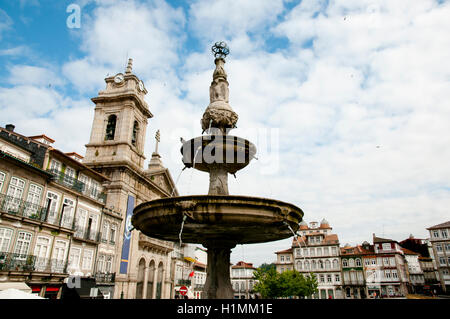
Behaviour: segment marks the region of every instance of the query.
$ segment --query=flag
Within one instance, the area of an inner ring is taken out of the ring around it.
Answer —
[[[194,275],[194,271],[192,271],[189,275],[189,277],[193,277]]]

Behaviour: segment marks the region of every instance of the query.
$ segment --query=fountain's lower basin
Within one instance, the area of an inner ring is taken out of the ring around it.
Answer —
[[[182,241],[186,243],[196,243],[207,244],[217,242],[229,242],[231,246],[238,244],[244,244],[259,243],[283,239],[292,236],[287,224],[296,232],[304,214],[302,210],[294,205],[271,199],[244,196],[224,195],[194,195],[187,196],[164,198],[143,203],[136,207],[132,219],[132,223],[134,227],[150,237],[171,241],[178,241],[183,217],[186,216],[182,234]]]

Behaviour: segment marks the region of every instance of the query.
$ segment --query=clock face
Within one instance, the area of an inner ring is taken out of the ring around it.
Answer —
[[[142,91],[144,91],[144,85],[142,81],[139,81],[139,89]]]
[[[123,74],[117,74],[114,79],[115,83],[119,84],[120,83],[124,80],[124,78]]]

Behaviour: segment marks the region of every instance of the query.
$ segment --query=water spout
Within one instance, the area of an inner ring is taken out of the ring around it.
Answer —
[[[184,215],[183,213],[183,217],[181,226],[179,234],[180,247],[182,244],[182,234],[184,226],[185,220],[187,219],[187,215]]]

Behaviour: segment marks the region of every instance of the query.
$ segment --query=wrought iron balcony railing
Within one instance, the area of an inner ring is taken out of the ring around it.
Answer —
[[[74,237],[75,238],[76,238],[84,240],[89,240],[97,242],[100,242],[101,238],[101,233],[98,231],[76,225],[76,221],[74,229],[75,230]]]
[[[0,194],[0,211],[17,216],[24,217],[36,220],[42,222],[46,222],[55,225],[64,227],[70,229],[74,229],[73,217],[69,215],[67,217],[63,214],[58,214],[58,212],[53,210],[48,210],[48,208],[14,197],[2,194]]]
[[[101,202],[106,203],[106,194],[101,192],[95,187],[89,187],[84,183],[71,176],[65,174],[55,169],[49,169],[48,171],[54,176],[53,179],[56,182],[85,195]]]
[[[18,198],[2,194],[0,194],[0,210],[13,215],[20,216],[42,221],[45,221],[47,214],[47,209],[39,205],[29,202],[22,200]]]
[[[57,273],[66,274],[67,272],[67,261],[63,260],[54,259],[46,258],[38,258],[33,255],[18,254],[14,253],[0,252],[0,271],[8,271],[37,272]]]
[[[190,286],[191,284],[191,280],[187,279],[180,279],[177,281],[178,285]]]
[[[103,273],[99,272],[95,274],[95,279],[97,284],[109,284],[109,283],[113,284],[115,281],[115,273]]]

